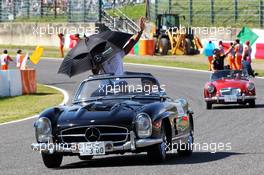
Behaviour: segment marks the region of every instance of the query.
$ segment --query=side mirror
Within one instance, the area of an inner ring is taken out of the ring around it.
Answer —
[[[166,93],[165,92],[161,92],[160,95],[160,97],[161,101],[165,101],[168,97]]]
[[[189,114],[193,115],[194,113],[192,109],[190,108],[189,107],[188,112]]]

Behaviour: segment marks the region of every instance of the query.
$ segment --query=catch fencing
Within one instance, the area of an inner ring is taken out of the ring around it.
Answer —
[[[40,21],[47,22],[82,22],[99,21],[99,13],[100,3],[103,0],[0,0],[0,22],[17,21],[21,21],[30,22],[28,21],[36,22]]]
[[[181,18],[180,20],[182,25],[197,26],[220,26],[240,27],[244,25],[251,27],[257,27],[263,28],[263,23],[264,19],[263,17],[264,9],[263,0],[149,0],[149,12],[151,20],[154,21],[157,14],[170,13],[178,14]]]

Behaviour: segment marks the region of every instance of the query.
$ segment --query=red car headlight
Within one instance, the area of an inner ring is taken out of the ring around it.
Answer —
[[[255,87],[254,83],[249,83],[247,87],[247,88],[249,91],[253,91],[255,88]]]
[[[213,93],[215,92],[215,87],[212,85],[208,85],[207,89],[208,93],[212,94]]]

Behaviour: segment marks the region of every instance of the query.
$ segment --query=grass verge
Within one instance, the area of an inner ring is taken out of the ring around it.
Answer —
[[[54,89],[41,85],[38,84],[37,88],[37,92],[36,94],[28,95],[13,97],[0,98],[0,123],[2,123],[20,119],[35,115],[42,111],[46,108],[57,105],[62,102],[63,98],[63,95],[58,91]]]
[[[124,61],[126,62],[124,63],[134,63],[141,64],[154,65],[163,66],[176,67],[192,69],[199,70],[208,70],[208,65],[203,63],[191,62],[176,61],[176,60],[166,58],[162,58],[156,57],[158,58],[143,58],[145,57],[139,58],[129,57],[125,57]],[[257,75],[263,77],[264,75],[264,70],[256,70],[256,72],[260,75]]]
[[[9,54],[10,55],[15,56],[17,52],[18,49],[20,49],[22,50],[24,54],[28,53],[30,54],[34,52],[36,47],[37,46],[30,46],[8,45],[0,45],[0,48],[1,54],[3,50],[7,49]],[[49,46],[42,46],[44,50],[43,53],[43,54],[45,57],[60,58],[60,54],[59,47]],[[69,50],[70,49],[65,49],[65,55]]]
[[[129,57],[125,57],[124,61],[127,63],[136,63],[141,64],[156,65],[163,66],[178,67],[194,69],[199,70],[207,70],[208,68],[207,64],[199,63],[185,62],[173,60],[173,59],[162,58],[156,57],[158,58],[143,58],[145,57],[139,58]]]
[[[141,16],[145,16],[146,7],[145,4],[139,4],[135,5],[127,5],[119,8],[120,12],[121,11],[127,16],[133,20],[138,20]],[[112,16],[116,16],[115,13],[115,9],[110,9],[106,11]]]

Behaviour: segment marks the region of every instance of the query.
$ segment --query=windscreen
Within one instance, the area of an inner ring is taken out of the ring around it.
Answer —
[[[220,79],[237,79],[246,80],[249,78],[245,75],[244,75],[242,71],[238,70],[235,71],[231,70],[225,70],[221,71],[218,71],[214,72],[211,76],[211,81],[216,81]]]
[[[146,77],[142,77],[144,78],[116,78],[112,79],[104,78],[106,79],[89,80],[82,83],[75,97],[75,101],[80,101],[92,99],[95,99],[99,97],[115,97],[119,96],[140,95],[157,95],[160,93],[160,89],[158,84],[156,80],[152,78]]]

